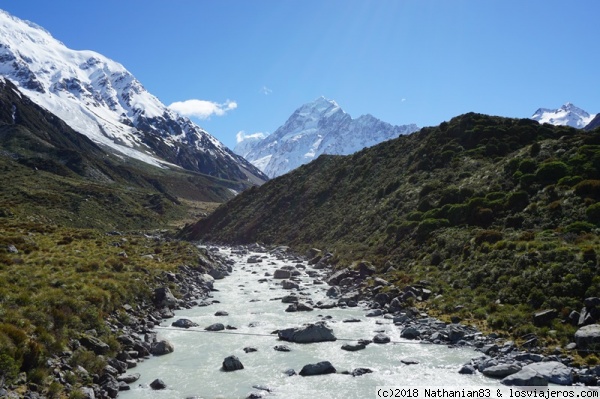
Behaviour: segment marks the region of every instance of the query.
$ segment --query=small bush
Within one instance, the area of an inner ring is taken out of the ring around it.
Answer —
[[[570,171],[569,167],[563,162],[557,161],[549,162],[543,164],[536,170],[535,175],[537,181],[543,184],[555,183],[559,179],[568,175],[569,175]]]
[[[594,204],[589,206],[586,210],[586,215],[589,221],[590,222],[596,224],[600,224],[600,203],[596,203]]]
[[[578,221],[579,222],[574,222],[570,224],[565,228],[565,232],[568,233],[575,233],[577,234],[590,232],[596,226],[588,222]]]
[[[574,189],[576,194],[582,197],[588,197],[592,198],[596,200],[600,200],[600,180],[584,180],[575,185]]]

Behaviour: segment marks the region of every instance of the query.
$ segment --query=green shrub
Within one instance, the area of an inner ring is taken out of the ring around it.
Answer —
[[[570,233],[574,233],[578,234],[586,232],[590,232],[591,230],[595,228],[595,225],[588,222],[581,221],[577,221],[570,224],[565,228],[565,232]]]
[[[441,228],[450,226],[450,222],[446,219],[425,219],[418,224],[416,231],[418,238],[425,238],[434,231]]]
[[[584,180],[575,185],[574,189],[576,194],[582,197],[588,197],[596,200],[600,200],[600,180]]]
[[[557,182],[561,178],[566,176],[570,174],[570,169],[564,162],[556,161],[544,163],[536,170],[535,175],[537,181],[543,184],[547,184]]]
[[[485,230],[477,232],[477,233],[474,239],[476,245],[480,245],[483,243],[488,243],[493,244],[501,240],[502,240],[503,236],[501,232],[496,230]]]
[[[518,170],[524,174],[530,174],[532,173],[536,170],[537,166],[537,162],[535,160],[531,159],[525,159],[521,161],[519,165]]]
[[[583,177],[579,176],[567,176],[560,178],[557,183],[558,186],[563,186],[572,187],[574,186],[583,180]]]
[[[586,215],[588,219],[591,223],[598,224],[600,223],[600,202],[590,205],[586,210]]]

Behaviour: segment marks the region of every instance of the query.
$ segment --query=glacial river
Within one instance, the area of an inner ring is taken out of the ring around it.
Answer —
[[[164,321],[157,329],[160,339],[168,339],[176,347],[173,353],[144,361],[128,372],[142,374],[141,379],[131,385],[132,390],[119,393],[119,398],[127,399],[150,398],[246,398],[252,393],[262,393],[264,398],[359,399],[376,397],[376,386],[441,386],[459,388],[470,386],[497,385],[497,381],[478,375],[460,375],[458,370],[462,364],[482,354],[467,348],[451,349],[442,345],[425,344],[400,338],[400,329],[389,320],[382,317],[365,317],[369,310],[359,306],[354,308],[315,309],[308,312],[284,312],[288,305],[277,299],[297,290],[283,290],[280,280],[272,279],[274,271],[283,266],[296,264],[290,260],[280,259],[267,253],[236,254],[224,247],[219,252],[235,260],[234,270],[229,277],[216,281],[212,299],[219,302],[209,306],[177,311],[175,318]],[[332,342],[301,344],[279,341],[276,335],[270,334],[275,330],[322,320],[326,317],[338,341]],[[298,278],[302,294],[308,295],[315,303],[326,298],[327,284],[316,285],[306,273],[311,267],[304,263],[297,265],[302,273]],[[292,369],[299,373],[304,365],[329,360],[339,373],[318,376],[302,377],[298,375],[288,376],[284,371]],[[350,352],[339,349],[346,343],[355,343],[359,339],[371,339],[379,332],[384,332],[393,339],[391,344],[369,344],[364,350]],[[242,371],[224,372],[220,370],[223,360],[230,355],[238,356],[244,367]],[[171,323],[180,318],[188,318],[200,326],[184,330],[169,327]],[[233,326],[238,329],[211,333],[205,332],[204,328],[214,323]],[[368,368],[374,372],[355,377],[340,373],[361,367]],[[168,387],[163,390],[153,391],[148,385],[159,377]],[[260,255],[263,262],[247,264],[250,255]],[[291,352],[280,352],[273,349],[276,345],[288,345]],[[416,360],[418,364],[405,365],[402,361],[408,358]],[[215,316],[216,311],[227,311],[229,316]],[[245,353],[245,347],[255,347],[257,352]],[[342,320],[357,318],[360,322],[346,323]],[[269,388],[269,392],[254,386]]]

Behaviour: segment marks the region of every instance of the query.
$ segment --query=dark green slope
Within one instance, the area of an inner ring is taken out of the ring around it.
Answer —
[[[115,156],[72,129],[61,120],[35,104],[25,96],[9,81],[0,81],[0,204],[3,215],[39,218],[40,221],[75,227],[91,227],[107,229],[145,228],[163,226],[168,222],[184,218],[187,208],[182,203],[186,201],[223,202],[232,196],[231,190],[242,190],[248,187],[243,183],[225,180],[177,168],[159,168],[131,159]]]
[[[494,117],[472,113],[457,117],[438,126],[387,142],[346,157],[323,156],[314,162],[256,188],[252,188],[218,208],[211,216],[184,229],[188,238],[237,243],[260,242],[291,245],[300,250],[313,246],[332,251],[341,266],[363,259],[371,260],[385,278],[400,285],[420,279],[430,280],[438,293],[446,293],[433,306],[447,313],[462,305],[464,317],[487,320],[492,327],[499,329],[521,325],[521,333],[530,327],[530,315],[522,313],[545,307],[556,308],[564,318],[572,310],[579,310],[585,296],[600,296],[600,278],[596,254],[599,249],[598,226],[600,219],[600,137],[597,131],[586,132],[570,128],[541,125],[534,121]]]

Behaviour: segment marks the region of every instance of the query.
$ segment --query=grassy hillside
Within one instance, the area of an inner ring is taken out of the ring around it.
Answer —
[[[561,321],[573,310],[580,310],[585,297],[600,295],[598,223],[600,216],[600,134],[540,124],[534,121],[502,118],[470,113],[411,135],[387,142],[346,157],[323,156],[314,162],[257,188],[253,188],[218,208],[211,216],[187,228],[184,233],[188,238],[243,243],[256,241],[291,245],[300,250],[317,247],[334,252],[337,265],[350,265],[362,259],[372,261],[383,277],[401,287],[411,282],[428,280],[435,294],[443,295],[430,303],[431,311],[458,315],[484,327],[507,331],[517,337],[533,331],[549,339],[567,343],[576,327]],[[532,312],[545,308],[556,308],[560,315],[551,325],[540,329],[532,325]]]

